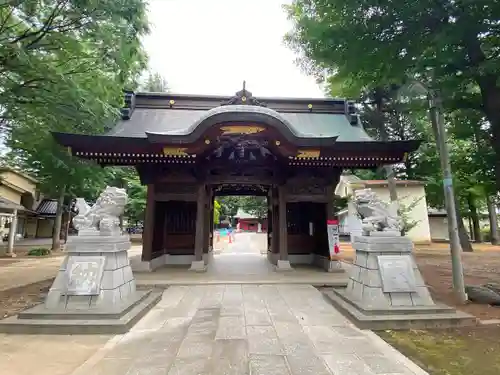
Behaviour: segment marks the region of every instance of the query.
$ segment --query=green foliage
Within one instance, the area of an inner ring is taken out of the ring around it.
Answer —
[[[238,209],[241,205],[241,198],[243,198],[244,197],[232,196],[224,196],[222,197],[218,197],[217,200],[221,206],[221,216],[225,217],[226,218],[231,218],[235,216],[238,210]]]
[[[493,148],[493,159],[486,175],[495,167],[496,189],[500,188],[500,115],[498,111],[500,104],[500,33],[498,27],[498,15],[500,11],[500,3],[488,0],[476,1],[468,0],[439,2],[426,0],[392,2],[373,0],[294,0],[292,5],[286,7],[294,28],[286,37],[286,42],[302,56],[299,62],[304,70],[327,82],[327,93],[337,96],[360,97],[363,92],[384,88],[402,91],[408,81],[421,81],[429,88],[440,91],[447,116],[446,120],[449,130],[455,133],[457,139],[463,139],[468,129],[480,134],[473,139],[480,150],[490,154]],[[457,121],[456,116],[469,119],[465,121]],[[427,95],[420,89],[419,97]]]
[[[113,168],[112,171],[115,181],[114,186],[124,187],[127,191],[128,197],[128,202],[124,212],[129,221],[135,223],[144,220],[147,200],[147,187],[141,184],[138,174],[134,168]]]
[[[221,207],[220,203],[216,200],[214,202],[214,212],[213,214],[214,216],[213,220],[214,224],[218,224],[220,223]]]
[[[416,198],[412,200],[412,202],[406,205],[400,203],[399,208],[399,214],[401,218],[402,224],[401,235],[404,236],[415,227],[420,223],[420,220],[413,220],[412,212],[418,204],[422,201],[423,197],[419,197],[421,198]]]
[[[34,249],[30,249],[27,254],[29,256],[47,256],[51,254],[51,250],[47,248],[32,248]]]
[[[347,208],[348,202],[350,198],[351,197],[346,197],[334,196],[333,201],[333,203],[334,211],[337,212],[341,211]]]
[[[268,208],[267,203],[267,197],[257,196],[246,196],[244,197],[240,197],[240,208],[246,212],[254,216],[260,220],[267,217]]]
[[[54,196],[65,190],[70,195],[92,195],[103,187],[106,174],[97,167],[85,163],[72,157],[55,143],[51,135],[51,131],[93,134],[103,133],[107,126],[116,120],[122,101],[122,90],[127,86],[133,86],[146,61],[139,39],[147,30],[144,0],[123,1],[119,0],[36,0],[24,1],[6,0],[0,6],[0,98],[1,118],[7,137],[7,144],[10,148],[10,159],[25,170],[33,172],[41,182],[41,189],[45,194]]]
[[[149,72],[147,77],[143,83],[139,87],[141,91],[150,92],[157,92],[161,93],[165,92],[169,92],[169,88],[167,82],[163,76],[158,73]]]

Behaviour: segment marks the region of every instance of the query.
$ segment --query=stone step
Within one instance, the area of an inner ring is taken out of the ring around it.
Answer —
[[[155,291],[151,292],[124,315],[117,319],[103,319],[102,316],[89,319],[92,314],[86,319],[51,319],[47,317],[43,319],[20,319],[17,317],[10,317],[0,321],[0,333],[23,334],[97,334],[122,334],[127,332],[152,308],[161,300],[162,291]]]
[[[473,316],[457,310],[447,309],[440,312],[432,311],[433,309],[427,313],[422,313],[424,311],[405,313],[387,310],[382,314],[367,314],[352,303],[333,290],[327,291],[323,291],[323,294],[329,302],[347,317],[360,329],[381,330],[397,330],[420,329],[447,328],[470,326],[476,326],[479,320]]]

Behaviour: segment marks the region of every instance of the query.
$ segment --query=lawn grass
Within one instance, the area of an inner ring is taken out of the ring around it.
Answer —
[[[433,330],[387,331],[378,333],[381,337],[432,375],[500,375],[500,326],[480,326],[472,328],[448,330]]]

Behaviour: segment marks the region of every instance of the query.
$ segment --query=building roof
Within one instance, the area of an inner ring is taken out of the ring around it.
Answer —
[[[197,161],[193,159],[205,160],[208,153],[218,149],[221,144],[235,142],[243,136],[271,149],[271,154],[281,157],[294,167],[311,166],[329,166],[362,167],[368,168],[383,164],[400,162],[406,153],[416,150],[421,141],[396,141],[386,142],[376,141],[369,137],[361,124],[352,102],[342,99],[255,98],[244,88],[232,97],[126,92],[125,106],[122,110],[122,119],[104,135],[83,135],[63,133],[54,133],[54,137],[62,145],[70,148],[74,155],[96,161],[100,164],[135,165],[142,163],[178,163],[191,164]],[[189,159],[184,162],[178,159]]]
[[[238,208],[236,215],[233,217],[240,219],[257,219],[255,216],[245,211],[240,208]]]
[[[0,197],[0,211],[8,211],[10,212],[16,210],[26,212],[32,212],[20,204],[19,204],[2,197]]]
[[[37,182],[38,184],[38,180],[22,171],[16,169],[9,166],[0,166],[0,173],[5,172],[10,172],[18,175],[23,177],[28,180],[36,184]]]
[[[210,116],[218,114],[227,114],[231,112],[240,113],[258,113],[275,117],[285,124],[293,135],[299,138],[336,138],[336,142],[346,142],[373,141],[359,124],[352,125],[345,114],[311,113],[279,113],[269,108],[245,105],[218,107],[208,111],[202,111],[194,109],[170,109],[136,108],[129,120],[122,120],[106,135],[111,136],[138,138],[147,138],[147,133],[154,134],[185,136],[190,134],[206,119]]]
[[[57,201],[52,199],[43,199],[40,203],[36,209],[36,213],[40,216],[55,216],[57,211]]]

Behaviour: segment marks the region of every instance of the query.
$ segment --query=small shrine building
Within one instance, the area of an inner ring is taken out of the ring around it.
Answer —
[[[353,103],[344,99],[255,98],[244,88],[232,97],[127,92],[121,120],[108,133],[101,135],[54,133],[55,139],[75,156],[93,161],[103,166],[135,166],[142,182],[147,186],[147,203],[144,226],[142,260],[152,269],[168,264],[189,264],[208,259],[212,250],[213,204],[216,195],[259,195],[268,197],[268,259],[275,264],[280,260],[295,263],[317,263],[329,258],[327,220],[336,217],[333,202],[335,188],[344,169],[372,169],[382,165],[402,162],[407,154],[419,148],[419,140],[376,142],[364,130]]]

